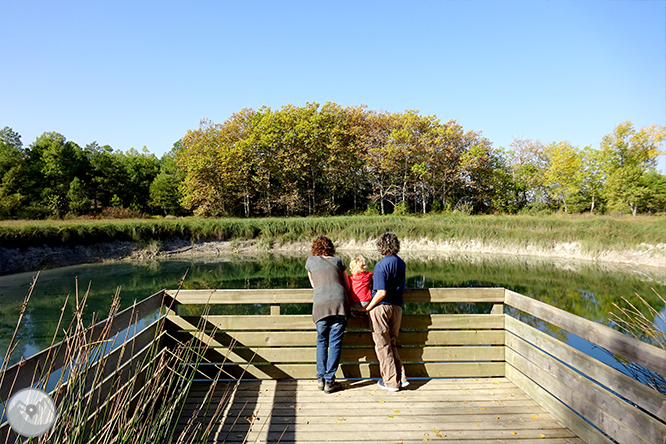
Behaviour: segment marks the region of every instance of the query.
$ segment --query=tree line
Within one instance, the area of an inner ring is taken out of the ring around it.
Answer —
[[[564,141],[547,144],[537,140],[515,140],[508,148],[497,148],[478,131],[466,131],[453,119],[443,124],[435,115],[425,116],[414,110],[396,113],[369,110],[363,106],[343,107],[331,102],[325,104],[309,103],[302,107],[243,109],[219,124],[204,119],[198,129],[190,130],[160,159],[145,149],[122,152],[93,142],[82,148],[59,133],[47,132],[24,149],[18,133],[7,127],[0,131],[0,218],[34,219],[75,215],[129,216],[142,214],[222,216],[291,216],[353,214],[398,214],[455,211],[470,213],[594,212],[657,213],[666,212],[666,177],[654,168],[666,134],[665,127],[657,125],[636,129],[630,121],[622,123],[602,139],[598,147],[580,148]]]
[[[184,205],[197,214],[209,216],[254,216],[336,214],[360,212],[386,214],[424,213],[443,211],[458,211],[470,213],[511,213],[543,211],[653,213],[666,211],[666,177],[656,170],[656,159],[666,134],[664,126],[654,125],[637,130],[630,122],[624,122],[603,138],[598,148],[579,148],[566,141],[545,144],[537,140],[516,140],[506,149],[496,147],[478,131],[466,131],[454,120],[443,123],[435,116],[424,116],[413,110],[400,113],[376,112],[361,106],[344,108],[334,103],[308,103],[305,107],[284,106],[276,111],[264,106],[258,110],[243,109],[221,124],[203,120],[199,129],[188,131],[182,141],[182,150],[175,160],[185,177],[181,187]]]
[[[26,148],[23,147],[20,135],[7,126],[0,132],[0,219],[28,219],[61,218],[67,215],[105,215],[111,217],[134,217],[149,213],[162,214],[183,214],[187,212],[179,203],[178,188],[182,178],[175,164],[175,155],[179,144],[159,159],[145,148],[141,152],[132,148],[126,152],[115,151],[108,145],[101,146],[94,141],[83,148],[56,132],[45,132]]]

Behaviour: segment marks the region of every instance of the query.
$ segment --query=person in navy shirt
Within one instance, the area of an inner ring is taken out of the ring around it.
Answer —
[[[380,387],[394,392],[409,385],[402,362],[397,349],[397,339],[401,324],[406,265],[404,261],[397,255],[400,249],[400,244],[396,235],[390,231],[381,235],[377,241],[378,250],[385,257],[374,266],[372,299],[365,310],[369,312],[370,325],[376,353],[379,361],[381,378],[378,383]]]

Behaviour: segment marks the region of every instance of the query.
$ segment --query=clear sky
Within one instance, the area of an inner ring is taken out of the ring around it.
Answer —
[[[25,147],[46,131],[56,131],[82,146],[94,141],[121,150],[146,147],[159,156],[205,117],[221,123],[239,109],[333,101],[343,106],[365,104],[370,109],[397,112],[415,108],[425,115],[435,114],[444,122],[454,118],[467,130],[480,131],[498,147],[508,147],[514,138],[532,138],[547,142],[567,140],[580,147],[595,146],[620,123],[630,119],[636,127],[654,124],[666,125],[666,2],[658,0],[448,1],[444,0],[382,1],[159,1],[61,1],[3,0],[0,4],[0,127],[9,126],[20,134]]]

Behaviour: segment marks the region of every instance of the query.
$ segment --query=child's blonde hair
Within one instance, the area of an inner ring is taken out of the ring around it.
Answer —
[[[359,256],[354,258],[350,262],[350,271],[352,275],[362,272],[366,272],[368,267],[368,262],[363,256]]]

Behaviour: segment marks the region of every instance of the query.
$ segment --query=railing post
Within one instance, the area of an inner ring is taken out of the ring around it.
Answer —
[[[497,303],[493,304],[490,314],[504,314],[504,304],[500,303]]]
[[[270,307],[270,315],[273,316],[279,316],[280,314],[280,304],[271,304]]]

